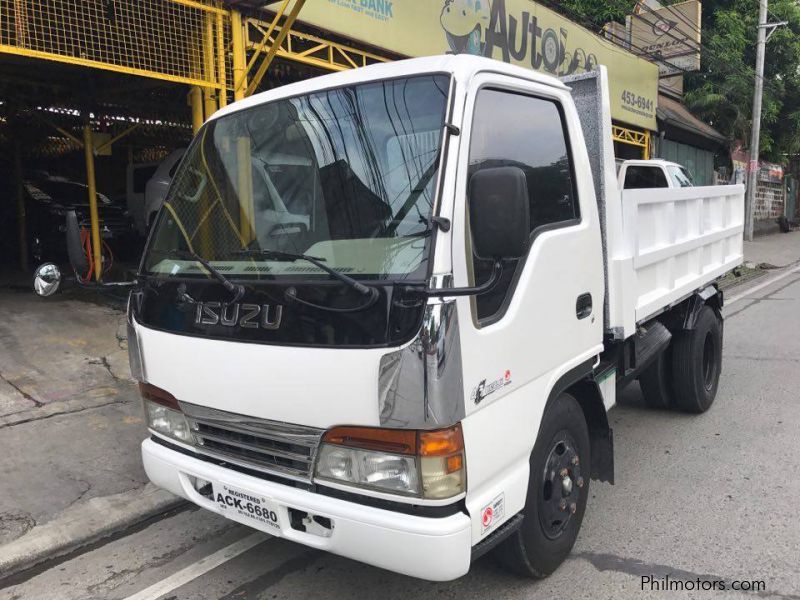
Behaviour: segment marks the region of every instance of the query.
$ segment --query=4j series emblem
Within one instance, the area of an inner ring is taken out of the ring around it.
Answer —
[[[239,326],[243,328],[276,330],[280,327],[283,306],[278,305],[238,303],[224,304],[220,302],[197,302],[195,316],[195,325],[219,325],[229,327]]]

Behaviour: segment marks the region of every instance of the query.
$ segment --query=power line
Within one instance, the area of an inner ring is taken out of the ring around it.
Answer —
[[[741,65],[744,71],[739,71],[748,77],[756,77],[766,84],[772,85],[772,82],[767,80],[762,76],[760,76],[754,69],[752,73],[745,65]],[[700,41],[699,46],[700,50],[711,56],[712,60],[719,62],[726,62],[719,60],[719,56],[711,49]],[[652,9],[645,5],[641,5],[645,10],[657,16],[660,16]],[[681,40],[669,32],[665,32],[666,35],[680,42]]]

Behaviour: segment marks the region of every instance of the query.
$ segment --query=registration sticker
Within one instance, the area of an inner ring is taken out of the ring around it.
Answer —
[[[235,488],[226,484],[212,483],[214,501],[225,517],[275,534],[280,534],[280,524],[278,508],[274,502],[264,496]]]
[[[505,510],[504,499],[504,493],[502,493],[497,496],[481,510],[481,536],[490,530],[503,519]]]

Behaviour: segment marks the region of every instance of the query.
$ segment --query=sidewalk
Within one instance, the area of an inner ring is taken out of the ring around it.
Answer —
[[[118,308],[71,299],[69,293],[42,300],[26,289],[0,289],[0,306],[4,307],[0,325],[0,549],[0,573],[5,576],[57,554],[62,554],[174,506],[176,498],[147,484],[139,453],[139,443],[147,436],[137,387],[130,377],[127,357],[125,316]]]
[[[765,264],[777,267],[783,267],[800,260],[800,231],[794,231],[789,233],[777,233],[756,237],[753,242],[744,241],[744,252],[745,262],[755,265]]]

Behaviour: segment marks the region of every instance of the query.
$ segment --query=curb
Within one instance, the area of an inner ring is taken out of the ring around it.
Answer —
[[[185,500],[149,483],[144,487],[114,495],[93,498],[65,510],[52,520],[35,527],[23,536],[0,547],[0,571],[3,579],[28,569],[47,560],[67,554],[79,548],[112,535],[183,504]]]

